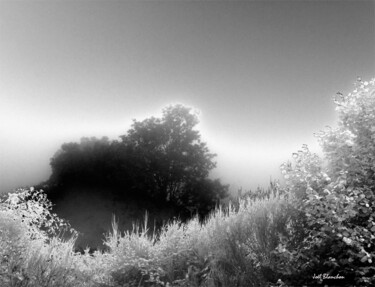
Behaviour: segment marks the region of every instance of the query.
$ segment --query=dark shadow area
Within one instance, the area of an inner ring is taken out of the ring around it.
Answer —
[[[135,120],[126,134],[121,136],[119,141],[111,141],[106,138],[82,138],[79,143],[64,143],[51,159],[52,174],[49,180],[36,187],[44,189],[54,206],[53,210],[58,216],[67,220],[80,234],[76,246],[101,248],[105,233],[110,232],[112,216],[118,218],[120,230],[132,230],[133,223],[142,221],[148,212],[149,229],[156,231],[169,220],[177,218],[183,222],[197,214],[202,221],[228,193],[228,186],[221,184],[220,180],[209,178],[209,173],[217,165],[213,160],[216,155],[211,153],[205,143],[201,141],[201,137],[198,131],[194,129],[198,122],[197,115],[182,105],[165,107],[162,118],[152,117],[139,122]]]

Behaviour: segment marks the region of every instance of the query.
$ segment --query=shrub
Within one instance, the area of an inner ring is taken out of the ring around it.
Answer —
[[[289,163],[281,167],[286,179],[285,191],[289,194],[297,216],[290,222],[299,223],[289,228],[289,240],[280,245],[278,249],[280,272],[284,274],[291,284],[314,284],[313,274],[325,273],[332,276],[341,275],[346,280],[333,280],[335,284],[366,286],[375,284],[375,268],[373,264],[375,253],[375,232],[374,209],[375,187],[375,81],[366,82],[359,82],[357,88],[346,97],[339,93],[335,99],[339,116],[338,128],[325,130],[317,135],[325,153],[325,161],[321,160],[305,147],[298,153],[294,154],[294,165]]]
[[[276,274],[272,272],[271,268],[273,264],[272,252],[278,244],[279,239],[279,234],[285,233],[284,229],[288,218],[284,197],[277,193],[272,195],[268,198],[251,200],[249,197],[239,201],[238,211],[234,206],[229,206],[227,210],[219,209],[214,212],[205,223],[200,236],[200,248],[208,251],[207,257],[212,258],[210,263],[211,275],[215,282],[224,286],[261,286],[276,279]]]
[[[273,183],[268,191],[260,190],[242,197],[234,204],[216,208],[203,222],[198,216],[184,223],[179,220],[174,220],[164,225],[158,233],[150,233],[147,227],[147,215],[143,227],[135,225],[132,231],[121,234],[115,219],[111,231],[104,242],[109,252],[94,251],[91,255],[88,248],[81,254],[73,252],[75,233],[65,221],[50,213],[51,205],[42,191],[24,190],[9,195],[0,205],[0,286],[91,286],[96,287],[143,286],[147,287],[176,286],[192,287],[275,286],[298,286],[332,283],[336,285],[355,286],[375,285],[375,268],[373,264],[375,253],[375,231],[374,210],[375,188],[375,80],[368,82],[360,82],[357,89],[346,97],[339,94],[335,100],[339,114],[339,121],[337,129],[329,129],[317,135],[325,153],[324,160],[310,152],[305,144],[298,153],[293,154],[293,163],[289,162],[281,165],[281,171],[285,178],[285,186]],[[342,276],[345,280],[319,280],[313,277],[316,273],[328,276]],[[67,242],[59,238],[63,232],[70,232],[73,236]]]
[[[149,235],[147,228],[147,219],[142,228],[134,226],[133,231],[121,234],[118,230],[117,224],[113,220],[113,231],[107,236],[105,244],[108,248],[108,253],[95,252],[91,259],[91,274],[101,274],[102,278],[96,277],[93,281],[110,286],[258,286],[264,286],[268,281],[277,282],[277,273],[273,272],[274,262],[273,250],[278,246],[280,233],[285,233],[286,225],[288,221],[287,205],[284,197],[275,191],[267,198],[257,200],[248,198],[241,199],[237,207],[233,206],[219,208],[203,223],[196,217],[183,224],[180,220],[174,220],[165,225],[157,234]]]
[[[73,252],[75,236],[67,241],[60,239],[59,235],[70,228],[68,224],[49,212],[50,204],[42,192],[32,190],[22,190],[17,193],[9,195],[1,204],[0,216],[2,257],[0,283],[5,286],[104,286],[108,287],[121,286],[234,286],[263,286],[269,281],[276,281],[277,273],[273,272],[274,261],[272,251],[279,244],[279,234],[284,232],[288,217],[286,199],[278,192],[278,186],[274,185],[272,190],[267,197],[255,198],[245,197],[239,200],[237,205],[217,208],[203,223],[198,216],[183,224],[180,220],[169,221],[159,232],[150,233],[147,227],[147,216],[142,229],[135,224],[131,232],[120,233],[116,221],[113,220],[113,230],[106,238],[107,252],[96,251],[90,254],[88,247],[82,254]]]
[[[50,204],[43,193],[40,191],[35,191],[31,188],[30,190],[20,190],[15,193],[9,194],[5,200],[1,201],[0,208],[0,251],[1,255],[0,274],[0,286],[85,286],[85,281],[80,274],[77,263],[74,259],[74,254],[73,249],[75,237],[73,236],[70,240],[64,241],[57,236],[67,229],[74,234],[74,230],[70,229],[68,224],[49,212]]]

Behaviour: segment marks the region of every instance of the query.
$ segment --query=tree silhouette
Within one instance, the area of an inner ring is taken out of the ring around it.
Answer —
[[[210,170],[215,167],[215,163],[211,159],[216,155],[209,153],[205,143],[201,143],[199,132],[193,129],[198,122],[197,116],[191,113],[190,109],[179,105],[166,108],[161,119],[153,118],[147,119],[141,122],[135,121],[132,126],[127,135],[121,137],[123,144],[131,149],[139,168],[139,172],[143,174],[146,182],[150,184],[155,196],[163,196],[168,200],[172,200],[178,198],[178,194],[187,184],[207,177]]]
[[[219,180],[213,180],[209,178],[209,173],[217,164],[212,160],[216,155],[210,152],[206,144],[202,142],[200,134],[196,127],[199,122],[197,114],[190,108],[181,105],[167,106],[163,111],[161,119],[153,117],[140,121],[134,120],[132,126],[125,135],[120,136],[120,140],[111,142],[106,138],[99,139],[93,138],[83,138],[80,143],[65,143],[51,160],[52,172],[50,183],[60,186],[89,185],[111,187],[114,193],[121,199],[125,199],[129,197],[152,201],[161,206],[166,205],[176,207],[180,216],[186,217],[196,212],[205,216],[215,205],[219,200],[227,195],[228,186],[221,184]]]
[[[54,156],[51,160],[51,165],[53,173],[50,179],[50,183],[56,183],[60,185],[85,184],[86,185],[105,183],[110,177],[109,171],[111,156],[111,144],[106,136],[100,139],[94,137],[90,138],[82,138],[80,143],[64,143],[59,151]]]

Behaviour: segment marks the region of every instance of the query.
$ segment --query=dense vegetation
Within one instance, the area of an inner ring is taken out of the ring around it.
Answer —
[[[284,191],[290,195],[289,201],[294,207],[286,240],[281,241],[278,250],[281,257],[276,263],[282,274],[296,285],[311,282],[311,274],[329,274],[335,276],[339,274],[346,279],[333,279],[335,285],[346,283],[350,286],[375,286],[375,268],[373,262],[375,254],[375,100],[375,80],[368,82],[359,81],[357,87],[354,91],[346,96],[338,93],[334,99],[339,118],[337,129],[330,128],[316,135],[322,146],[325,156],[324,160],[320,159],[315,155],[310,153],[307,147],[293,155],[294,159],[294,165],[288,164],[281,166],[286,180]]]
[[[217,165],[213,160],[215,154],[210,153],[205,143],[201,141],[200,133],[195,128],[198,123],[197,115],[193,113],[191,109],[180,105],[166,107],[161,118],[152,117],[141,121],[134,121],[130,130],[120,137],[121,141],[109,141],[105,136],[101,139],[91,138],[83,138],[80,143],[65,143],[51,160],[52,175],[48,183],[50,187],[48,191],[49,196],[53,202],[72,187],[77,186],[84,188],[91,187],[102,187],[107,192],[116,194],[116,198],[123,201],[135,199],[143,203],[150,202],[162,207],[173,207],[176,211],[175,216],[186,219],[197,213],[202,217],[206,216],[215,206],[219,201],[227,195],[228,186],[221,184],[218,179],[213,180],[208,177],[210,171]]]
[[[215,209],[202,224],[196,217],[184,223],[177,220],[165,225],[160,232],[151,236],[147,232],[147,221],[141,229],[134,226],[133,232],[120,233],[114,219],[112,231],[106,237],[107,253],[98,252],[81,254],[73,252],[74,237],[68,241],[62,241],[56,233],[70,226],[49,212],[49,203],[43,194],[30,190],[22,190],[2,201],[0,207],[1,245],[0,286],[205,286],[209,287],[260,286],[375,286],[375,268],[373,262],[375,254],[374,194],[375,190],[375,79],[369,82],[360,81],[354,92],[346,96],[338,94],[335,100],[339,117],[337,128],[320,132],[317,136],[321,143],[325,154],[323,159],[310,152],[307,146],[293,155],[293,161],[281,165],[281,171],[285,178],[285,184],[273,184],[265,193],[245,195],[233,204]]]

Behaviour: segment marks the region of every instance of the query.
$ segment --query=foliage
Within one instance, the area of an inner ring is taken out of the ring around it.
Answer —
[[[375,127],[375,80],[368,82],[359,82],[357,88],[347,96],[338,93],[335,101],[339,115],[338,127],[321,132],[317,135],[325,153],[325,161],[319,159],[317,155],[312,154],[306,147],[294,155],[294,166],[290,163],[282,165],[282,171],[286,180],[285,190],[291,198],[291,205],[295,207],[295,217],[290,220],[294,225],[290,227],[288,239],[281,244],[278,249],[280,271],[291,284],[316,284],[317,280],[312,278],[313,274],[325,274],[333,276],[339,275],[345,277],[343,284],[361,286],[375,285],[375,268],[373,264],[375,253],[375,231],[374,210],[375,188]],[[333,284],[338,284],[338,280],[334,280]]]
[[[0,204],[0,251],[1,255],[0,270],[0,286],[28,286],[32,287],[47,286],[84,286],[82,277],[78,277],[78,273],[74,261],[73,247],[74,243],[74,235],[70,240],[66,241],[61,240],[58,235],[65,230],[69,229],[69,225],[64,221],[49,212],[50,204],[42,192],[32,190],[21,190],[17,193],[9,194],[7,199]]]
[[[192,113],[191,109],[180,105],[166,107],[161,118],[152,117],[140,122],[134,121],[132,127],[127,134],[121,137],[120,147],[130,155],[133,172],[136,175],[131,177],[133,187],[142,184],[141,189],[137,188],[137,192],[144,192],[155,200],[162,202],[171,202],[181,208],[187,205],[192,205],[197,209],[202,205],[206,205],[210,211],[215,205],[217,200],[224,197],[227,191],[227,187],[220,184],[219,180],[213,181],[208,178],[209,172],[217,165],[212,161],[215,155],[210,153],[205,143],[201,141],[199,132],[193,128],[198,124],[197,115]]]
[[[20,219],[27,227],[29,238],[45,239],[52,236],[60,236],[65,232],[70,232],[73,236],[76,235],[76,231],[70,227],[69,223],[62,219],[58,218],[56,214],[50,212],[52,208],[52,205],[43,190],[36,190],[32,187],[29,189],[19,189],[17,192],[8,194],[7,198],[1,201],[0,210],[6,212],[10,212],[15,219]]]
[[[43,216],[38,220],[30,220],[22,218],[39,217],[30,209],[18,212],[19,197],[13,193],[8,196],[7,203],[2,202],[0,218],[3,254],[1,281],[3,286],[105,286],[110,287],[131,286],[263,286],[269,281],[277,281],[272,272],[272,250],[278,245],[278,234],[284,231],[287,219],[284,208],[285,200],[275,190],[269,198],[253,200],[249,198],[240,199],[237,207],[220,208],[210,215],[202,225],[197,216],[186,223],[176,220],[167,223],[159,232],[150,235],[147,228],[147,217],[142,229],[135,225],[132,231],[120,233],[116,221],[113,219],[113,230],[106,238],[105,244],[108,248],[107,252],[94,251],[91,255],[88,248],[82,254],[73,252],[75,236],[66,242],[55,236],[47,236],[38,222],[48,222],[48,216]],[[37,210],[49,205],[42,195],[42,200],[37,200],[33,206]],[[31,192],[23,190],[20,194],[26,193],[29,202],[33,202]],[[48,213],[45,209],[43,215]]]
[[[329,129],[317,135],[322,145],[326,158],[321,159],[304,145],[301,150],[293,155],[293,162],[287,162],[280,167],[285,179],[285,184],[272,183],[268,190],[258,190],[239,197],[235,203],[217,207],[203,222],[197,216],[185,222],[178,220],[170,221],[158,231],[150,234],[147,225],[147,217],[142,228],[134,225],[133,230],[121,233],[114,219],[113,226],[104,243],[108,248],[107,252],[94,251],[91,255],[88,248],[83,254],[73,252],[74,236],[66,242],[60,239],[61,227],[68,229],[69,225],[50,212],[51,205],[42,191],[24,190],[10,195],[0,203],[0,286],[67,286],[118,287],[122,286],[169,287],[296,286],[336,285],[345,286],[375,286],[375,268],[373,263],[375,252],[374,194],[375,190],[375,128],[375,80],[368,82],[359,82],[357,90],[345,97],[339,94],[335,100],[339,114],[339,121],[336,129]],[[151,119],[145,122],[135,123],[131,141],[127,136],[121,143],[102,144],[109,146],[113,145],[125,155],[127,149],[136,150],[151,144],[156,151],[166,149],[174,140],[163,142],[163,120]],[[190,197],[201,198],[204,190],[211,196],[209,191],[216,195],[214,187],[221,188],[221,183],[204,179],[186,181],[180,188],[186,188],[186,194],[176,196],[173,200],[189,204]],[[145,162],[138,161],[138,168],[154,168],[153,164],[159,160],[154,153],[145,154]],[[162,193],[159,185],[155,190],[154,199]],[[343,279],[326,279],[318,274],[334,277],[339,276]],[[173,195],[168,188],[165,194],[172,201]],[[169,162],[173,168],[179,169],[175,162]],[[151,135],[151,126],[159,131]]]
[[[98,184],[106,182],[110,175],[108,173],[110,169],[109,166],[111,159],[111,144],[107,137],[100,139],[93,138],[82,138],[80,143],[64,143],[51,160],[52,174],[49,183],[52,184],[62,185],[73,184]]]
[[[276,273],[272,272],[273,252],[279,242],[279,233],[285,233],[287,218],[285,200],[276,192],[267,199],[253,200],[249,198],[240,199],[238,207],[219,208],[209,216],[203,224],[196,217],[185,223],[175,220],[166,225],[156,234],[149,236],[147,230],[147,219],[142,229],[135,225],[132,232],[120,233],[114,221],[113,230],[107,237],[105,244],[109,247],[109,252],[104,255],[100,253],[93,254],[98,258],[102,265],[109,266],[102,272],[106,278],[110,278],[111,286],[264,286],[270,281],[277,281]]]
[[[216,165],[213,159],[215,155],[210,152],[205,143],[201,141],[200,134],[195,128],[198,123],[198,118],[191,109],[180,105],[166,107],[161,118],[152,117],[141,121],[134,121],[130,130],[124,135],[120,137],[121,141],[110,141],[106,138],[99,139],[93,138],[83,138],[80,143],[65,143],[51,160],[52,172],[49,184],[53,186],[65,187],[74,185],[110,187],[117,196],[122,199],[135,198],[144,201],[151,201],[163,206],[173,206],[181,218],[187,218],[196,213],[205,216],[212,210],[220,199],[226,196],[229,187],[220,183],[219,179],[213,180],[208,177],[210,172]]]

